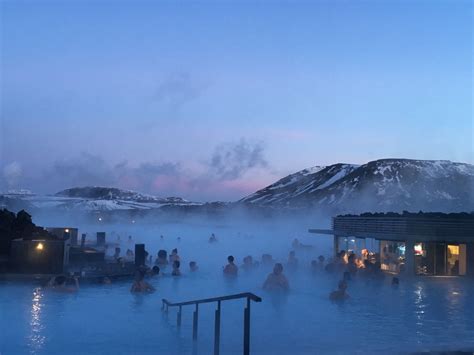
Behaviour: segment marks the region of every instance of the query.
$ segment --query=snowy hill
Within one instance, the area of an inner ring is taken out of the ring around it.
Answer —
[[[201,204],[188,201],[178,197],[161,198],[132,191],[106,187],[79,187],[61,191],[52,196],[43,196],[31,194],[7,193],[0,196],[0,206],[4,207],[8,207],[13,210],[24,209],[30,210],[39,209],[71,210],[76,211],[88,211],[86,212],[101,211],[130,210],[146,210],[157,209],[167,206],[182,206],[199,205]]]
[[[288,176],[265,188],[239,201],[248,204],[256,204],[276,207],[297,208],[313,207],[330,212],[346,212],[355,213],[367,211],[400,211],[405,210],[416,211],[420,210],[431,211],[474,211],[474,165],[444,161],[433,161],[398,159],[382,159],[359,166],[347,164],[340,164],[303,170]]]

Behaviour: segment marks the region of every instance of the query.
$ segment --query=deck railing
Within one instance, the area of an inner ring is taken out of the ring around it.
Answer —
[[[162,300],[162,309],[164,312],[168,312],[169,307],[178,307],[177,318],[177,326],[181,327],[182,311],[182,307],[187,306],[194,305],[195,309],[193,313],[193,340],[197,340],[198,330],[198,320],[199,304],[217,302],[217,308],[215,311],[214,338],[214,354],[218,355],[220,347],[220,331],[221,309],[221,302],[226,301],[246,298],[246,306],[244,310],[244,328],[243,351],[244,355],[250,355],[250,305],[251,301],[258,302],[262,302],[261,298],[252,293],[246,293],[242,293],[218,297],[181,302],[177,303],[173,303],[165,299]]]

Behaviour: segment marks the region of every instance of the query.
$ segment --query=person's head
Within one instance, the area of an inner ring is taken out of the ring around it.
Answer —
[[[130,241],[132,238],[131,234],[128,238],[129,238]]]
[[[355,254],[351,253],[348,258],[349,263],[350,262],[354,262],[355,260]]]
[[[175,248],[172,250],[172,254],[174,255],[178,254],[178,252],[177,248]]]
[[[231,255],[227,257],[227,259],[229,263],[233,263],[234,261],[234,257]]]
[[[173,263],[173,268],[175,269],[179,269],[180,265],[180,262],[177,260],[176,259]]]
[[[159,250],[158,253],[158,258],[162,259],[166,259],[167,257],[167,251],[165,250]]]
[[[347,289],[347,282],[345,280],[341,280],[340,282],[339,280],[338,288],[339,290],[344,291]]]
[[[323,263],[325,260],[324,256],[322,255],[321,254],[318,258],[319,262]]]
[[[274,265],[273,272],[274,274],[279,275],[283,272],[283,265],[281,263],[277,263]]]
[[[153,266],[152,271],[152,272],[154,275],[158,275],[160,271],[160,268],[157,266]]]
[[[189,264],[189,267],[192,269],[196,268],[197,265],[195,261],[191,261]]]
[[[61,286],[65,285],[66,281],[66,277],[64,275],[60,275],[55,278],[55,283],[57,286]]]

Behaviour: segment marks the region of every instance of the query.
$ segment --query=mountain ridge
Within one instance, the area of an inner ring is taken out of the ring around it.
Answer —
[[[291,208],[319,208],[336,212],[388,211],[390,210],[401,211],[405,209],[416,210],[430,210],[437,209],[443,211],[452,209],[457,211],[474,209],[473,195],[474,187],[474,165],[443,160],[423,160],[389,158],[375,160],[362,165],[346,164],[335,164],[327,166],[313,174],[308,175],[304,174],[305,169],[283,178],[274,183],[243,198],[238,202],[246,204],[270,205]]]

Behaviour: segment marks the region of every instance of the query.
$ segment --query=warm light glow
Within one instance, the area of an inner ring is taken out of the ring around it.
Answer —
[[[65,229],[65,233],[69,233],[69,229]]]
[[[420,244],[416,244],[414,245],[414,249],[415,255],[419,255],[423,254],[423,250],[421,242]]]
[[[451,255],[459,255],[459,246],[457,245],[448,245],[449,253],[450,251]]]
[[[43,243],[38,243],[36,247],[36,249],[40,251],[44,249],[44,247]]]

